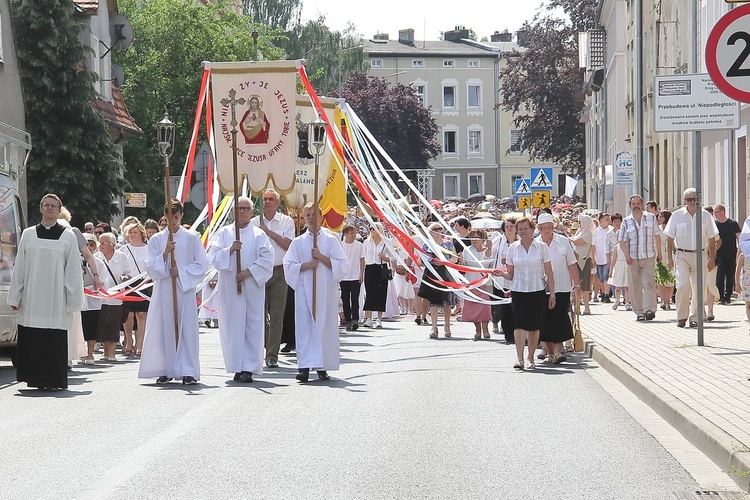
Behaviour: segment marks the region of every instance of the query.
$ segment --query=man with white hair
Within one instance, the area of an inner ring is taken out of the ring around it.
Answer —
[[[116,249],[117,239],[113,233],[107,232],[99,236],[99,253],[105,265],[105,273],[101,277],[105,288],[109,289],[129,279],[132,274],[129,257],[121,251]],[[99,315],[99,319],[97,340],[103,343],[104,349],[104,354],[101,360],[107,362],[116,361],[115,350],[120,337],[120,329],[122,322],[122,300],[109,298],[102,300],[101,310]]]
[[[280,204],[280,193],[268,188],[263,194],[263,210],[261,215],[255,217],[250,221],[253,225],[257,226],[270,238],[274,253],[273,276],[265,283],[265,306],[269,319],[266,326],[265,345],[266,352],[265,356],[266,366],[270,368],[278,368],[278,361],[283,325],[284,313],[288,288],[284,273],[283,260],[285,254],[295,236],[295,226],[292,218],[277,211]]]
[[[711,213],[701,208],[702,248],[697,249],[696,240],[697,191],[693,188],[687,188],[683,194],[684,206],[673,213],[663,233],[668,237],[667,248],[668,267],[675,270],[676,284],[677,326],[683,328],[689,319],[689,327],[697,327],[697,313],[702,310],[702,304],[698,304],[697,297],[697,278],[699,270],[696,265],[697,251],[703,252],[702,269],[704,288],[706,283],[706,273],[715,267],[716,244],[715,238],[719,233]],[[692,307],[690,302],[692,296]]]
[[[218,288],[220,326],[219,331],[226,371],[234,374],[234,380],[245,383],[253,382],[252,374],[260,375],[263,371],[264,349],[264,328],[265,322],[264,305],[265,285],[273,273],[274,252],[269,238],[263,231],[250,223],[253,213],[253,207],[250,199],[244,196],[237,199],[238,216],[235,223],[226,226],[219,231],[212,242],[208,253],[210,261],[219,272]],[[236,252],[240,253],[242,269],[237,268]],[[236,226],[240,227],[240,238],[236,241]],[[242,286],[241,293],[238,292],[238,283]]]

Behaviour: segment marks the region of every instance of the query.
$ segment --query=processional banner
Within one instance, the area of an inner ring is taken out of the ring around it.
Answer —
[[[317,114],[308,96],[301,95],[296,97],[296,106],[295,123],[296,127],[297,147],[295,162],[295,186],[293,191],[285,196],[286,206],[293,210],[301,210],[305,204],[314,201],[314,181],[315,149],[308,138],[308,124],[317,119]],[[318,202],[327,188],[327,180],[330,176],[330,171],[334,166],[329,146],[325,143],[319,162],[319,173]],[[321,97],[320,100],[326,115],[321,118],[334,125],[334,117],[337,100],[335,99]]]
[[[246,62],[211,62],[211,88],[217,161],[218,181],[223,192],[228,193],[234,192],[233,177],[232,129],[237,130],[237,144],[238,185],[242,185],[243,178],[247,179],[249,190],[257,197],[266,189],[272,187],[282,195],[290,194],[295,186],[295,159],[297,155],[297,134],[295,130],[295,90],[298,61],[276,61]]]

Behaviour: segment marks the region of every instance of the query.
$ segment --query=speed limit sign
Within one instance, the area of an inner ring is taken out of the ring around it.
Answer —
[[[721,91],[730,98],[743,102],[750,102],[750,5],[744,5],[731,10],[718,21],[711,31],[706,44],[705,55],[706,68],[712,80]]]

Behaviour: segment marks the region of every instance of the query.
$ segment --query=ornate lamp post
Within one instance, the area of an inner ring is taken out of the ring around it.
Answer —
[[[159,152],[164,159],[165,163],[165,188],[167,201],[166,206],[168,222],[168,240],[171,244],[173,240],[172,200],[169,167],[169,159],[173,153],[174,149],[175,124],[169,120],[168,113],[165,112],[164,118],[157,123],[157,136]],[[175,335],[175,346],[178,347],[179,339],[176,281],[176,277],[172,276],[173,312]],[[170,254],[170,267],[175,269],[176,265],[173,250]]]
[[[317,249],[317,241],[318,231],[320,227],[319,212],[319,163],[325,147],[326,131],[327,123],[318,115],[317,119],[308,124],[308,132],[309,144],[313,147],[314,151],[310,151],[314,156],[315,160],[314,179],[314,194],[313,203],[314,217],[313,242],[313,247]],[[317,270],[313,268],[313,282],[312,313],[313,319],[316,319],[316,298]]]

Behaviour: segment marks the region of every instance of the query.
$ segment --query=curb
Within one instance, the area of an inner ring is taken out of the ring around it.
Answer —
[[[587,339],[584,352],[657,413],[691,443],[727,473],[743,491],[750,492],[750,449],[737,441],[732,436],[645,376],[621,358],[593,341]]]

